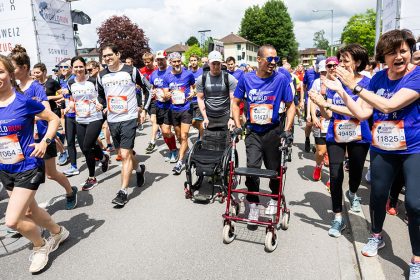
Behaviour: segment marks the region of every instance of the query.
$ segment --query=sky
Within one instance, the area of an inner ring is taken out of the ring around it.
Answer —
[[[240,23],[246,9],[251,6],[256,5],[262,6],[266,1],[262,0],[144,0],[77,0],[72,3],[72,9],[82,10],[91,17],[92,21],[89,25],[79,25],[79,35],[83,44],[81,48],[95,47],[97,39],[96,28],[109,17],[113,15],[125,15],[142,28],[149,39],[149,45],[154,52],[158,50],[167,48],[175,44],[186,41],[190,36],[195,36],[200,41],[199,30],[212,30],[207,35],[217,39],[232,33],[238,33]],[[376,9],[376,0],[284,0],[294,24],[294,32],[300,49],[313,47],[313,34],[321,29],[325,30],[325,36],[330,42],[331,34],[331,11],[320,11],[333,9],[334,41],[339,40],[342,30],[351,16],[357,13],[364,13],[368,8]],[[315,13],[311,10],[321,10]]]

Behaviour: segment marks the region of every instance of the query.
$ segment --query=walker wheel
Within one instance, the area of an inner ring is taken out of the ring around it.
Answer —
[[[223,242],[226,244],[228,244],[232,242],[235,238],[234,228],[233,225],[229,224],[225,224],[223,230]]]
[[[290,215],[290,211],[286,211],[288,212],[283,212],[281,220],[281,224],[280,225],[282,230],[287,230],[289,227]]]
[[[272,231],[268,231],[266,235],[265,242],[265,250],[268,252],[272,252],[276,249],[278,242],[277,243],[277,238],[276,234]]]

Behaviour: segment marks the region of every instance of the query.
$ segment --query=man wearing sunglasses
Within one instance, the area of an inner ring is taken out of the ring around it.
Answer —
[[[240,111],[239,104],[244,99],[246,103],[246,126],[247,132],[245,140],[248,168],[261,168],[262,160],[267,169],[278,171],[281,160],[279,135],[285,136],[288,141],[292,141],[291,131],[295,113],[295,107],[293,103],[293,96],[290,84],[290,79],[280,72],[276,71],[276,64],[280,61],[275,48],[270,45],[264,45],[259,48],[257,55],[258,68],[256,72],[245,73],[239,81],[234,93],[233,108],[233,116],[236,127],[240,127]],[[259,197],[255,195],[247,195],[247,199],[250,204],[250,210],[248,218],[251,221],[257,221],[259,217],[259,209],[257,205],[259,202]],[[259,192],[259,177],[247,176],[245,184],[250,192]],[[271,215],[275,214],[276,210],[277,201],[271,199],[265,213]],[[272,194],[278,194],[279,181],[275,179],[271,179],[269,184]],[[285,118],[287,115],[287,123]],[[286,111],[286,114],[281,112]]]

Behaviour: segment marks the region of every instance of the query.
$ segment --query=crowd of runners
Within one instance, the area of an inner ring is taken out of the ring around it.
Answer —
[[[67,229],[57,224],[46,211],[38,206],[34,198],[36,191],[46,178],[55,181],[64,188],[67,210],[77,207],[78,188],[71,184],[71,176],[80,176],[77,161],[77,148],[81,151],[86,161],[88,176],[80,191],[89,191],[98,185],[96,165],[103,174],[108,171],[112,153],[116,153],[115,160],[121,161],[121,184],[111,202],[122,208],[128,201],[128,190],[131,174],[135,171],[137,188],[145,184],[146,164],[138,162],[134,149],[137,130],[142,130],[144,121],[151,121],[150,140],[142,153],[151,154],[157,150],[156,139],[163,138],[168,150],[164,160],[173,164],[173,175],[182,174],[190,144],[202,138],[206,130],[226,131],[241,127],[244,132],[241,139],[245,141],[247,168],[261,168],[263,161],[266,169],[278,170],[280,163],[280,138],[293,142],[293,126],[305,124],[305,152],[315,154],[313,181],[320,181],[323,166],[329,167],[329,179],[326,187],[331,194],[331,209],[334,213],[328,233],[331,237],[339,237],[346,226],[343,213],[343,190],[344,172],[348,172],[350,190],[345,193],[351,204],[350,212],[362,212],[358,189],[364,175],[370,183],[371,234],[361,252],[365,256],[375,256],[385,245],[381,233],[386,213],[396,216],[399,193],[404,192],[406,214],[413,257],[410,261],[410,279],[420,279],[420,190],[415,184],[420,181],[420,94],[420,45],[409,30],[393,30],[382,35],[376,47],[376,57],[369,58],[367,50],[359,44],[350,44],[340,48],[335,57],[318,56],[314,67],[305,68],[301,64],[293,69],[286,59],[281,59],[272,45],[264,45],[259,48],[257,56],[258,67],[237,64],[234,57],[223,58],[221,53],[212,50],[207,57],[190,56],[188,65],[184,65],[180,54],[176,52],[168,54],[163,50],[142,55],[143,69],[134,67],[132,58],[121,59],[124,51],[111,44],[101,46],[102,64],[78,56],[64,60],[58,66],[53,76],[48,76],[44,63],[32,65],[24,47],[17,45],[8,56],[0,56],[0,180],[9,197],[5,218],[6,226],[17,231],[33,243],[30,272],[39,272],[47,265],[49,254],[71,235]],[[249,206],[248,220],[259,220],[258,196],[246,195]],[[245,184],[249,191],[259,192],[259,178],[247,176]],[[273,215],[276,211],[277,201],[271,199],[264,213]],[[270,179],[269,187],[274,195],[278,192],[278,180]],[[366,156],[370,151],[370,166],[367,174],[363,174]],[[45,239],[38,228],[46,228],[51,234]],[[198,133],[198,137],[189,137],[193,126]],[[56,166],[68,166],[66,170],[58,171]],[[310,134],[315,138],[312,148]]]

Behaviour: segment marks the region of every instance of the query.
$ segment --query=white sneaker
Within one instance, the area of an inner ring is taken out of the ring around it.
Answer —
[[[269,203],[268,204],[266,209],[265,210],[265,214],[268,215],[275,215],[277,211],[277,201],[273,199],[270,199]]]
[[[34,247],[29,259],[31,262],[31,266],[30,264],[29,270],[31,273],[35,273],[40,271],[47,265],[49,258],[49,254],[51,251],[51,244],[49,240],[44,239],[45,244],[41,247]]]
[[[248,216],[248,219],[254,221],[258,221],[259,217],[259,210],[258,206],[254,203],[250,203],[250,208]],[[256,223],[248,222],[248,224],[254,224]]]
[[[51,252],[55,251],[61,243],[65,241],[68,237],[69,235],[69,231],[65,228],[62,225],[60,228],[60,232],[56,234],[53,234],[49,237],[48,241],[50,242],[51,246]]]

